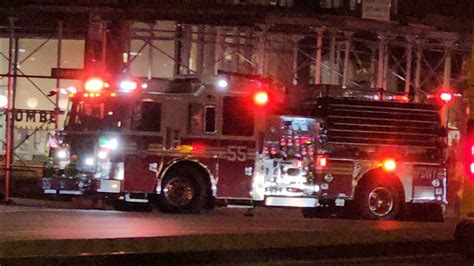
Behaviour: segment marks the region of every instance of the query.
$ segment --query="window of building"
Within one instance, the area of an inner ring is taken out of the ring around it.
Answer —
[[[254,132],[254,114],[251,109],[248,105],[248,99],[244,97],[224,97],[223,106],[223,121],[222,132],[224,135],[245,136],[252,136]]]

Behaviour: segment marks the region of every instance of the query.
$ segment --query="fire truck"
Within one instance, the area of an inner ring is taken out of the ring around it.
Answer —
[[[392,219],[420,213],[425,215],[424,219],[435,220],[442,220],[444,207],[447,202],[446,195],[446,181],[447,173],[445,164],[447,143],[446,131],[441,123],[438,108],[434,103],[409,103],[406,95],[384,94],[383,92],[345,89],[327,86],[313,88],[314,95],[303,110],[307,115],[317,118],[318,140],[315,172],[314,177],[315,183],[321,188],[320,207],[303,209],[304,217],[322,217],[344,210],[368,219]]]
[[[406,96],[381,94],[370,91],[343,89],[335,87],[308,88],[315,95],[302,97],[310,101],[296,101],[296,107],[277,109],[278,94],[270,90],[266,81],[235,77],[204,83],[194,79],[180,79],[161,84],[143,84],[127,80],[107,87],[101,79],[91,79],[85,83],[84,91],[72,95],[72,106],[51,167],[45,167],[44,193],[63,194],[97,195],[122,202],[143,203],[154,202],[165,212],[198,212],[213,205],[216,200],[227,204],[301,207],[306,218],[326,216],[329,210],[339,209],[348,210],[368,219],[396,219],[413,210],[428,209],[427,215],[436,220],[443,216],[443,208],[446,203],[446,171],[445,162],[446,132],[441,124],[437,108],[433,104],[407,103]]]
[[[105,82],[101,77],[92,77],[85,81],[82,89],[70,93],[71,105],[64,130],[60,132],[50,160],[45,167],[42,186],[45,193],[109,199],[122,207],[121,203],[142,204],[155,203],[162,212],[185,213],[198,213],[213,206],[216,201],[227,205],[250,206],[317,207],[319,186],[313,183],[314,162],[313,157],[316,152],[317,123],[315,118],[288,115],[281,112],[278,106],[279,92],[266,82],[257,78],[227,75],[225,79],[213,78],[204,81],[189,77],[178,78],[172,81],[158,80],[144,81],[129,79]]]

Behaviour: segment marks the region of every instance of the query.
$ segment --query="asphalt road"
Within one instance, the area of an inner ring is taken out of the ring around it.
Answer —
[[[245,210],[220,208],[202,215],[179,215],[154,212],[147,213],[91,210],[57,209],[0,205],[0,263],[2,258],[15,258],[57,256],[101,256],[109,254],[123,255],[144,254],[171,254],[183,252],[193,252],[205,259],[209,256],[209,252],[219,251],[223,257],[231,257],[242,258],[241,252],[247,256],[261,255],[263,249],[271,257],[276,258],[275,254],[282,254],[289,250],[295,251],[293,255],[281,258],[282,261],[314,261],[315,257],[322,258],[330,261],[348,250],[359,250],[353,256],[360,256],[360,252],[367,254],[378,254],[378,259],[401,254],[417,258],[418,254],[410,251],[425,244],[424,255],[435,257],[439,254],[452,254],[452,240],[457,221],[452,220],[444,223],[431,223],[388,221],[370,221],[327,219],[304,219],[298,210],[286,209],[257,209],[254,217],[244,217]],[[307,248],[316,248],[320,252],[306,257],[300,254],[308,254]],[[330,254],[331,256],[318,256]]]
[[[91,210],[58,209],[11,206],[0,206],[0,241],[11,240],[71,239],[91,239],[154,237],[188,235],[229,234],[262,233],[271,232],[327,232],[336,235],[372,236],[376,234],[385,233],[389,239],[392,234],[400,235],[407,233],[407,237],[418,239],[444,240],[452,237],[456,223],[454,220],[443,223],[427,223],[388,221],[373,221],[322,219],[304,219],[299,210],[285,209],[257,209],[254,217],[244,217],[245,210],[220,208],[206,214],[198,215],[188,215],[166,214],[158,212],[147,213]]]

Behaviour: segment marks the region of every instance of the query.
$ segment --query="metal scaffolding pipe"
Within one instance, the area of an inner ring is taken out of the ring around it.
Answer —
[[[63,29],[63,21],[61,20],[62,21],[58,21],[58,35],[57,56],[57,68],[61,70],[62,53],[62,49]],[[59,76],[56,80],[56,86],[55,105],[55,129],[57,130],[59,127],[59,91],[61,84],[61,80]]]
[[[197,33],[196,57],[196,74],[200,76],[201,75],[203,74],[204,54],[204,46],[205,42],[204,38],[205,30],[205,26],[203,25],[198,25],[197,28],[198,28]]]
[[[329,72],[330,84],[335,84],[335,75],[334,73],[335,69],[336,45],[336,37],[335,33],[331,33],[330,38],[330,42],[329,61]]]
[[[371,53],[370,70],[370,88],[374,89],[375,88],[376,80],[376,66],[377,58],[376,51],[375,47],[372,47],[371,49]]]
[[[422,53],[422,48],[419,41],[417,44],[416,48],[415,75],[414,79],[415,96],[420,89],[421,91],[421,76],[422,58],[423,54]]]
[[[378,36],[379,40],[379,47],[377,73],[377,89],[383,88],[383,82],[384,62],[384,58],[385,40],[385,36],[381,35]]]
[[[411,38],[408,38],[408,42],[406,50],[406,64],[405,87],[405,93],[409,94],[410,92],[411,80],[412,60],[413,47]]]
[[[217,74],[219,70],[222,70],[222,62],[224,58],[223,51],[223,44],[224,40],[223,33],[223,28],[221,27],[216,27],[215,49],[214,53],[215,55],[215,67],[214,65],[215,70],[215,74]]]
[[[351,43],[351,39],[352,33],[345,33],[347,39],[345,42],[345,46],[344,63],[344,67],[343,78],[342,87],[345,88],[347,87],[348,82],[348,78],[350,61]]]
[[[293,60],[292,69],[293,77],[292,81],[293,85],[297,85],[298,83],[298,72],[299,68],[298,65],[299,47],[299,42],[301,38],[300,36],[293,36]]]
[[[154,30],[154,23],[150,23],[149,27],[149,41],[150,43],[148,45],[148,56],[147,75],[147,79],[150,80],[152,79],[153,73],[153,53],[154,49],[153,48]]]
[[[268,26],[264,25],[260,27],[262,29],[259,36],[258,47],[257,53],[258,65],[257,63],[258,70],[258,74],[261,75],[266,75],[267,70],[266,67],[266,57],[265,59],[266,52],[266,48],[267,34]]]
[[[447,46],[445,52],[444,62],[443,81],[443,88],[450,88],[450,83],[452,68],[452,54],[451,43],[447,43]]]
[[[325,29],[319,28],[316,30],[317,34],[316,51],[316,56],[315,61],[316,59],[315,68],[315,84],[321,84],[321,64],[322,54],[323,36],[324,30]]]
[[[240,37],[240,31],[239,27],[234,27],[232,33],[233,37],[232,60],[232,68],[231,68],[233,72],[239,72],[239,57]]]
[[[388,88],[388,82],[389,64],[389,50],[387,42],[385,42],[384,53],[383,73],[383,79],[382,77],[383,83],[383,89],[385,92]]]
[[[8,71],[8,86],[7,97],[6,124],[6,142],[5,165],[5,171],[6,169],[5,178],[5,201],[9,201],[9,192],[11,171],[12,161],[12,146],[13,130],[12,126],[13,116],[13,79],[12,81],[13,72],[12,65],[13,65],[14,33],[14,18],[10,17],[9,20],[9,36]]]
[[[181,63],[180,74],[190,74],[189,67],[191,46],[192,32],[192,25],[187,24],[183,24],[183,35],[181,39],[182,44],[181,49],[182,49],[181,56]]]

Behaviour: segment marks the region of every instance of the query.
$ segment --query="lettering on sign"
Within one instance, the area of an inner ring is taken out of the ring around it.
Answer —
[[[28,122],[51,123],[55,123],[56,119],[55,111],[39,110],[33,110],[17,109],[13,111],[13,119],[17,122]]]
[[[437,175],[438,169],[435,167],[416,167],[415,170],[415,177],[419,179],[433,179],[437,177]]]

